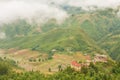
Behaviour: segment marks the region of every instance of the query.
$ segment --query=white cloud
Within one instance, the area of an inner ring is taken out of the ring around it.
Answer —
[[[28,19],[30,20],[35,19],[40,22],[42,22],[48,19],[52,18],[56,18],[57,20],[61,20],[65,18],[67,16],[66,12],[60,9],[59,6],[59,5],[64,4],[70,5],[72,6],[81,7],[85,9],[86,9],[90,6],[96,6],[100,8],[110,7],[114,7],[120,5],[120,0],[0,0],[0,23],[1,23],[12,21],[17,19],[18,18],[23,18]],[[57,5],[55,6],[56,5],[51,5],[51,3],[55,3]]]
[[[46,19],[55,18],[58,20],[61,20],[66,17],[67,13],[66,15],[66,12],[57,7],[51,6],[46,3],[42,2],[42,0],[34,1],[33,0],[29,1],[25,0],[27,1],[21,0],[22,1],[15,0],[11,0],[7,1],[9,0],[3,1],[4,0],[0,1],[0,22],[8,22],[16,19],[19,18],[31,19],[35,18],[40,21],[45,21]]]
[[[70,0],[69,3],[70,5],[79,7],[83,7],[84,8],[90,6],[96,6],[100,8],[110,7],[114,7],[120,5],[120,0]]]
[[[104,7],[113,7],[119,5],[120,5],[120,0],[41,0],[39,1],[49,2],[47,3],[51,2],[55,2],[57,4],[67,4],[78,7],[86,7],[91,6]]]

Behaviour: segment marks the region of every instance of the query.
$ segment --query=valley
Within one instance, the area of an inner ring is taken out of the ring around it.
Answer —
[[[114,2],[110,1],[111,4],[99,1],[95,2],[94,1],[86,3],[89,0],[81,1],[76,0],[75,2],[81,2],[75,4],[73,0],[62,0],[58,1],[58,2],[54,0],[50,1],[46,0],[39,0],[35,1],[31,0],[28,4],[27,0],[23,0],[19,1],[15,0],[11,0],[9,2],[5,1],[0,1],[0,9],[3,9],[0,12],[0,80],[120,80],[120,4],[112,5]],[[99,3],[96,5],[94,4]]]

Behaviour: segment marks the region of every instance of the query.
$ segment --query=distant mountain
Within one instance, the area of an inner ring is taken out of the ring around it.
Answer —
[[[117,10],[111,9],[107,9],[103,10],[99,10],[91,12],[82,13],[78,14],[74,14],[69,17],[63,25],[63,27],[75,27],[73,28],[79,27],[86,32],[89,36],[90,37],[97,43],[98,43],[98,46],[107,51],[112,58],[116,60],[120,60],[120,49],[119,51],[120,45],[119,46],[120,42],[120,21],[119,16],[116,15],[118,15],[115,11]]]
[[[77,9],[74,9],[74,7],[67,7],[63,6],[64,9],[67,10],[70,16],[62,23],[60,24],[59,22],[59,25],[55,19],[51,19],[46,22],[46,23],[38,25],[34,23],[32,24],[30,24],[23,20],[19,20],[13,23],[3,25],[2,32],[5,32],[7,37],[8,38],[4,40],[0,40],[0,48],[21,48],[19,49],[28,48],[34,50],[43,51],[49,53],[53,50],[60,52],[65,52],[63,53],[71,52],[80,51],[84,53],[88,53],[92,54],[97,53],[105,53],[107,52],[112,58],[116,60],[120,60],[120,54],[119,56],[120,50],[119,51],[120,44],[120,20],[118,16],[117,15],[117,10],[115,9],[111,9],[109,8],[102,10],[99,9],[95,11],[84,11],[79,8],[82,12],[80,12],[70,13],[74,11],[70,11],[73,10],[78,11],[78,7]]]

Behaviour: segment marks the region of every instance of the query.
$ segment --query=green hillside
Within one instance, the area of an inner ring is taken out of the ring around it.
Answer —
[[[56,50],[59,52],[71,52],[80,51],[84,53],[103,53],[107,52],[112,58],[118,60],[120,59],[119,54],[120,52],[118,48],[119,48],[119,43],[120,37],[119,39],[120,29],[120,20],[116,13],[115,14],[115,10],[109,8],[102,10],[90,11],[86,11],[74,13],[69,12],[71,9],[72,8],[67,8],[68,12],[71,15],[62,23],[59,23],[59,25],[55,19],[51,19],[49,20],[45,23],[38,26],[37,24],[33,23],[29,24],[27,21],[23,20],[18,20],[13,23],[3,25],[2,29],[1,30],[6,33],[7,39],[5,40],[0,40],[0,47],[3,48],[16,48],[23,49],[28,48],[34,50],[43,51],[48,53],[52,51],[52,50]],[[73,7],[72,9],[73,10],[77,11],[78,9],[75,10]]]
[[[120,28],[119,30],[120,26],[116,27],[117,28],[113,27],[112,32],[111,32],[101,39],[99,43],[102,47],[103,48],[109,53],[112,58],[118,61],[120,61]]]
[[[116,13],[115,14],[115,10],[111,9],[106,9],[104,10],[99,10],[92,12],[81,13],[79,14],[73,15],[66,20],[63,24],[62,26],[65,27],[75,27],[73,28],[79,27],[87,33],[89,37],[91,37],[97,44],[98,42],[98,46],[107,51],[112,58],[116,60],[120,60],[120,54],[119,56],[120,50],[119,52],[120,36],[120,20]]]
[[[12,0],[10,1],[6,0],[4,1],[0,0],[0,10],[1,8],[0,17],[0,80],[120,80],[120,0],[107,0],[106,4],[103,0],[90,0],[92,1],[86,0],[57,0],[49,0],[51,1],[45,0],[31,0],[27,2],[27,0],[20,0],[22,1]]]
[[[50,52],[54,49],[55,49],[59,52],[71,52],[80,51],[84,53],[84,52],[87,53],[104,53],[95,43],[92,39],[88,37],[86,33],[79,28],[70,28],[66,29],[58,28],[59,29],[54,29],[45,33],[41,33],[41,34],[35,36],[31,36],[19,38],[14,38],[6,40],[0,41],[0,47],[3,48],[21,48],[19,49],[28,48],[34,50],[49,52]]]
[[[118,19],[115,14],[110,14],[112,13],[108,10],[110,9],[105,9],[107,10],[100,10],[92,12],[81,13],[79,14],[74,14],[72,15],[67,19],[66,20],[61,26],[62,27],[75,27],[73,28],[79,27],[83,30],[92,38],[96,41],[97,41],[103,37],[108,33],[109,33],[109,28],[110,28],[115,24],[112,24],[116,21],[116,17]]]
[[[22,19],[18,20],[17,20],[11,23],[6,24],[2,25],[2,27],[1,31],[5,32],[8,39],[9,38],[18,37],[30,35],[32,31],[33,33],[35,26],[35,24],[32,24],[32,25],[27,22],[26,20],[20,20]]]

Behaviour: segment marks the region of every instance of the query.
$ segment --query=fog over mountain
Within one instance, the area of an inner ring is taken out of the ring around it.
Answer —
[[[83,7],[83,8],[91,6],[95,6],[103,8],[110,7],[114,7],[119,5],[120,4],[120,0],[80,0],[82,1],[78,0],[71,0],[69,3],[70,5]]]
[[[0,14],[0,22],[8,22],[19,18],[26,19],[30,19],[28,20],[34,19],[32,20],[37,19],[37,21],[42,22],[40,21],[44,21],[51,18],[56,18],[58,20],[62,20],[67,15],[66,12],[56,7],[52,6],[50,6],[46,3],[43,3],[41,0],[40,2],[36,1],[32,2],[34,1],[25,1],[23,0],[19,1],[15,0],[12,0],[8,1],[0,1],[0,11],[1,9]]]
[[[93,6],[102,7],[112,7],[120,4],[120,0],[58,0],[60,1],[54,0],[37,0],[40,1],[47,3],[53,2],[57,4],[66,4],[78,7],[80,6],[81,7]]]
[[[42,22],[52,18],[56,18],[56,19],[61,21],[68,16],[66,12],[67,11],[62,10],[59,5],[68,5],[76,7],[82,7],[82,8],[87,10],[89,6],[95,6],[99,8],[114,7],[119,5],[120,4],[120,0],[58,0],[60,1],[56,0],[0,0],[0,23],[4,23],[12,21],[18,19],[18,18],[31,20],[35,20],[39,22]]]

